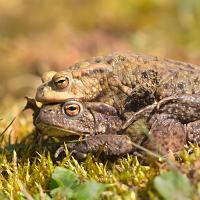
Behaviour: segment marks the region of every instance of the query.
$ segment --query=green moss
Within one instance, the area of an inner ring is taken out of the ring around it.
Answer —
[[[75,159],[67,152],[63,160],[56,160],[50,156],[50,152],[41,153],[41,154],[34,152],[40,150],[35,146],[26,144],[22,145],[10,145],[1,152],[0,159],[1,164],[0,167],[0,188],[2,199],[19,199],[23,196],[27,198],[28,194],[34,199],[45,199],[41,197],[47,195],[50,199],[50,189],[49,184],[54,171],[57,166],[63,167],[75,173],[80,180],[80,182],[84,182],[88,180],[94,180],[98,183],[106,184],[106,190],[101,194],[101,198],[106,199],[160,199],[160,195],[158,191],[154,186],[154,180],[156,176],[158,180],[160,174],[170,171],[173,172],[175,168],[182,178],[182,174],[187,175],[191,180],[185,182],[195,189],[193,195],[197,195],[200,183],[199,177],[198,159],[200,155],[199,147],[190,144],[190,147],[186,147],[184,151],[180,153],[180,161],[174,161],[172,156],[170,162],[154,160],[147,165],[142,164],[143,161],[138,161],[137,156],[128,155],[122,158],[119,158],[113,161],[107,160],[100,160],[89,154],[87,158],[84,162],[79,162]],[[173,184],[169,181],[175,180],[171,174],[172,178],[168,180],[169,184]],[[189,148],[194,150],[192,154],[188,153]]]

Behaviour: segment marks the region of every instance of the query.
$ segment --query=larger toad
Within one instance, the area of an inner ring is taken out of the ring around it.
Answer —
[[[60,72],[49,72],[44,74],[42,78],[43,84],[38,88],[36,96],[37,101],[48,103],[49,102],[62,102],[71,98],[75,98],[84,101],[94,101],[103,102],[115,107],[122,114],[124,110],[137,111],[142,108],[166,97],[176,94],[200,94],[200,66],[192,64],[166,59],[161,59],[157,57],[131,54],[116,54],[118,53],[102,57],[96,57],[73,65],[69,67],[64,71]]]

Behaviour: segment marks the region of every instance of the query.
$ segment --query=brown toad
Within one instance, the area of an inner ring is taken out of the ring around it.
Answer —
[[[137,111],[144,107],[171,95],[182,94],[200,94],[200,66],[192,64],[166,59],[161,59],[157,57],[132,54],[124,54],[116,53],[107,56],[91,58],[91,59],[75,64],[69,67],[64,71],[60,72],[53,72],[45,73],[42,78],[43,84],[38,87],[36,98],[37,101],[48,103],[51,102],[63,102],[71,98],[80,99],[78,100],[85,101],[102,102],[115,107],[121,115],[126,111]]]
[[[58,136],[65,137],[71,135],[84,136],[84,140],[69,146],[77,152],[86,153],[90,152],[95,153],[100,149],[107,155],[115,155],[119,156],[127,153],[131,153],[135,150],[134,143],[136,143],[156,152],[165,153],[170,149],[173,151],[178,151],[182,149],[187,141],[196,142],[200,145],[200,98],[196,95],[179,95],[164,99],[159,103],[139,111],[137,120],[141,117],[147,117],[147,121],[149,126],[150,131],[146,136],[144,132],[136,141],[135,136],[136,127],[134,123],[127,129],[122,129],[123,120],[119,116],[115,108],[106,104],[97,102],[82,102],[75,100],[68,100],[67,102],[63,103],[48,105],[44,105],[39,109],[34,108],[35,112],[34,117],[34,121],[36,126],[42,133],[54,136]]]

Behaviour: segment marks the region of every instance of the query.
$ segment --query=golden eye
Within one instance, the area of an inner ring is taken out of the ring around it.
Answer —
[[[74,103],[70,104],[64,105],[64,111],[66,115],[71,116],[75,116],[79,114],[81,109],[79,105],[77,104],[72,104]]]
[[[52,79],[54,83],[57,88],[62,89],[66,88],[68,86],[69,82],[68,78],[62,73],[58,73],[54,75]]]

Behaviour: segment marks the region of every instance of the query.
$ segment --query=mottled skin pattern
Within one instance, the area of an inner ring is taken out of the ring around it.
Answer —
[[[175,94],[200,94],[200,66],[192,64],[166,59],[161,59],[157,57],[131,54],[119,54],[114,54],[102,57],[96,57],[76,64],[67,68],[66,71],[60,72],[53,72],[45,73],[42,78],[43,84],[38,88],[36,96],[37,101],[48,103],[49,102],[62,102],[70,98],[80,99],[83,101],[103,102],[115,107],[120,113],[130,110],[131,111],[137,111],[147,105],[150,105],[154,102]],[[67,84],[63,87],[59,88],[55,85],[55,80],[59,78],[60,83],[62,83],[64,76],[67,80]]]
[[[82,111],[77,116],[73,117],[67,116],[63,111],[63,103],[51,105],[45,105],[39,110],[35,111],[35,115],[34,119],[36,127],[45,134],[64,137],[70,135],[85,136],[83,140],[78,143],[68,146],[77,152],[86,153],[90,152],[95,153],[100,149],[107,155],[115,155],[119,156],[128,153],[132,153],[135,149],[133,143],[134,142],[158,153],[167,153],[170,149],[175,152],[181,150],[186,142],[187,141],[195,142],[200,144],[200,97],[197,95],[177,95],[166,98],[145,111],[139,113],[136,120],[142,117],[147,117],[147,120],[150,130],[149,134],[142,137],[139,143],[133,140],[136,129],[134,129],[135,124],[132,123],[128,129],[123,130],[122,127],[123,122],[117,114],[117,111],[112,107],[103,103],[88,102],[82,103],[78,101],[72,101],[73,103],[76,102],[82,106]]]

